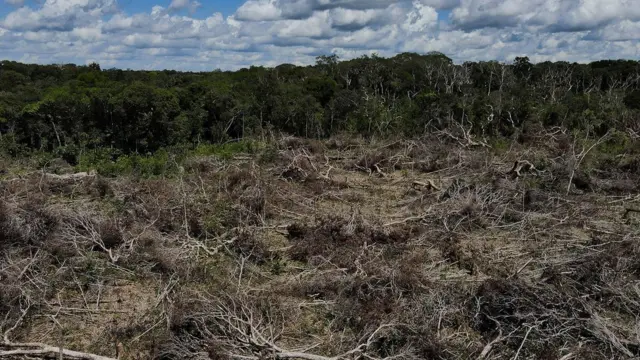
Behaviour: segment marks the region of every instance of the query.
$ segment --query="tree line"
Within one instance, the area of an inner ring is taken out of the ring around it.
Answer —
[[[271,68],[254,66],[234,71],[190,72],[101,69],[99,64],[77,65],[37,65],[6,61],[0,62],[0,143],[4,152],[17,156],[35,150],[64,153],[71,163],[86,149],[110,148],[125,154],[147,154],[170,146],[216,143],[244,137],[257,136],[268,129],[306,137],[326,137],[344,131],[368,136],[396,134],[414,135],[426,132],[457,128],[485,137],[513,135],[531,123],[549,127],[559,126],[601,134],[613,129],[640,132],[640,62],[627,60],[606,60],[583,64],[564,62],[531,63],[527,57],[517,57],[511,64],[494,61],[456,64],[442,53],[403,53],[391,58],[364,56],[348,61],[339,61],[337,56],[319,56],[312,66],[284,64]]]

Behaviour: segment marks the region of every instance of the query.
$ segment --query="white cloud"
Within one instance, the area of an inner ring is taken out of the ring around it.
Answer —
[[[640,6],[634,6],[635,0],[508,0],[248,0],[231,16],[214,13],[199,19],[192,12],[198,4],[195,0],[176,0],[162,2],[167,6],[156,5],[144,12],[128,13],[118,8],[116,0],[45,0],[40,3],[34,1],[15,9],[0,19],[0,48],[4,58],[26,61],[85,63],[89,60],[125,68],[168,68],[197,70],[232,69],[254,65],[274,66],[280,63],[311,64],[317,55],[335,53],[346,59],[373,53],[388,56],[405,51],[418,52],[441,51],[458,61],[495,59],[509,61],[516,56],[528,55],[533,61],[548,60],[586,61],[602,58],[640,58]],[[449,22],[439,21],[439,9],[452,9]]]
[[[249,0],[242,5],[236,12],[236,18],[243,21],[271,21],[280,19],[282,16],[282,12],[277,5],[276,0]]]
[[[612,22],[624,19],[640,20],[640,8],[636,0],[485,0],[462,0],[460,6],[454,9],[451,15],[452,22],[460,28],[468,30],[489,27],[500,28],[522,26],[529,26],[530,30],[561,31],[583,31],[603,26]]]
[[[460,5],[460,0],[418,0],[421,4],[427,6],[432,7],[436,9],[452,9]]]
[[[276,33],[278,37],[285,38],[317,38],[328,37],[333,34],[330,25],[330,20],[328,11],[321,12],[316,12],[312,17],[302,20],[293,20],[279,23],[273,27],[274,31],[277,27]]]
[[[99,20],[103,16],[114,13],[117,9],[117,5],[116,0],[46,0],[40,9],[34,10],[28,7],[22,7],[13,12],[9,13],[0,24],[4,27],[10,30],[23,31],[53,30],[62,31],[71,31],[74,27],[92,23]]]
[[[597,41],[636,41],[640,40],[640,21],[623,20],[623,21],[610,24],[602,28],[591,31],[583,39]]]
[[[102,38],[102,34],[100,28],[84,27],[78,27],[71,30],[71,34],[80,40],[85,41],[97,41]]]
[[[436,25],[438,18],[438,14],[434,7],[426,5],[422,2],[414,1],[414,6],[408,14],[403,27],[406,31],[411,32],[422,32],[426,31]]]
[[[168,8],[170,10],[178,11],[180,10],[187,9],[190,13],[194,13],[201,5],[202,4],[198,1],[186,0],[172,0]]]

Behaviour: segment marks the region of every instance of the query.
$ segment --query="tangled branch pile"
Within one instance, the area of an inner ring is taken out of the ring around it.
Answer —
[[[0,358],[137,359],[449,359],[472,358],[618,359],[640,357],[640,240],[637,186],[640,175],[632,160],[640,156],[633,144],[622,156],[607,153],[607,139],[576,139],[562,131],[512,142],[508,149],[454,142],[447,138],[400,140],[383,143],[356,141],[344,147],[335,139],[323,143],[287,137],[273,143],[260,154],[221,158],[213,156],[192,160],[186,170],[172,177],[49,177],[36,174],[1,181],[0,224],[0,326],[3,336]]]

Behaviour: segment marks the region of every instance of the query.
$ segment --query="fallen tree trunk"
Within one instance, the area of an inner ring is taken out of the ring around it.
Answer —
[[[31,176],[36,175],[41,176],[39,177],[55,180],[83,180],[81,179],[96,177],[97,173],[94,171],[73,173],[69,174],[64,174],[60,175],[58,174],[48,173],[40,171],[30,172],[26,174],[19,175],[15,178],[3,180],[1,181],[6,182],[19,181],[27,179]]]
[[[58,180],[74,180],[83,179],[89,177],[93,177],[97,176],[95,171],[91,171],[89,172],[82,172],[67,174],[60,175],[51,173],[42,173],[45,177]]]
[[[88,353],[75,351],[58,347],[56,347],[41,343],[2,343],[0,346],[0,358],[17,358],[21,356],[33,358],[33,357],[48,358],[74,359],[83,360],[116,360],[118,359]]]

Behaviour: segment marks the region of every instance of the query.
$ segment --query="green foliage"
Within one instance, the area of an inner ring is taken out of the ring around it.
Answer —
[[[83,153],[79,158],[79,163],[77,167],[78,171],[85,171],[96,170],[100,175],[107,176],[130,175],[145,177],[170,176],[178,172],[178,165],[166,150],[160,149],[152,155],[144,156],[135,154],[118,156],[118,152],[110,149],[98,149]]]
[[[495,61],[469,62],[457,65],[443,53],[432,52],[426,54],[404,53],[388,59],[373,55],[340,62],[336,55],[319,56],[315,65],[304,67],[286,64],[271,68],[253,66],[233,72],[183,73],[175,71],[128,71],[116,69],[104,70],[96,63],[85,66],[28,65],[4,60],[0,69],[0,150],[15,157],[26,150],[52,152],[69,162],[100,167],[106,172],[126,172],[146,174],[166,174],[168,170],[159,165],[152,165],[151,154],[161,149],[192,148],[195,154],[228,157],[251,150],[236,144],[221,144],[262,134],[265,129],[306,137],[324,137],[346,132],[367,136],[415,135],[464,123],[474,134],[487,137],[512,135],[527,122],[536,121],[549,127],[560,126],[601,135],[610,130],[637,129],[640,113],[640,85],[637,80],[640,69],[637,61],[609,60],[585,64],[562,62],[531,63],[528,57],[517,57],[511,65]],[[93,153],[107,147],[113,153],[103,158]]]
[[[191,149],[186,145],[180,145],[162,148],[151,154],[146,155],[132,154],[126,154],[115,148],[99,148],[85,151],[77,156],[78,162],[76,167],[77,171],[87,171],[96,170],[100,175],[112,177],[120,175],[130,175],[142,177],[170,177],[180,173],[183,161],[193,156],[214,156],[224,159],[230,159],[239,154],[256,154],[264,147],[260,142],[247,140],[223,144],[203,144]],[[63,158],[64,151],[70,151],[74,149],[61,149],[54,154]]]
[[[274,162],[277,159],[278,155],[278,148],[276,144],[269,144],[264,147],[264,149],[260,154],[259,160],[261,164],[265,164]]]
[[[595,149],[600,153],[611,155],[619,155],[629,153],[631,149],[632,141],[628,134],[624,132],[615,130],[608,135],[608,137]]]
[[[14,135],[12,134],[4,134],[0,139],[0,154],[9,156],[14,157],[24,157],[29,153],[29,149],[23,144],[18,143]]]
[[[34,151],[29,155],[29,159],[32,164],[38,168],[44,168],[48,166],[56,158],[53,153],[39,150],[41,151]]]
[[[500,154],[504,153],[509,149],[511,145],[511,141],[507,138],[501,137],[495,137],[490,140],[489,145],[490,145],[492,150],[498,154]]]

